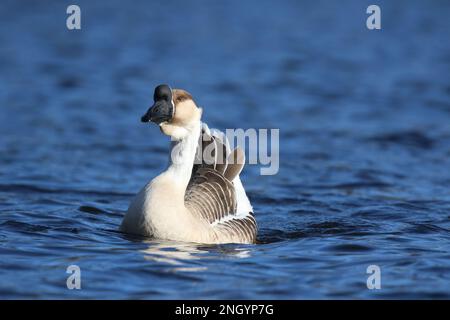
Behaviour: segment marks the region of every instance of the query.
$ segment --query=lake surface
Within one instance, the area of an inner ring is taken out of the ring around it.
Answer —
[[[211,299],[245,299],[450,298],[450,19],[449,1],[377,1],[382,11],[382,30],[369,31],[365,24],[368,1],[314,2],[223,1],[133,2],[133,7],[120,1],[77,1],[82,11],[82,30],[69,32],[66,27],[66,8],[69,3],[44,1],[26,3],[5,1],[0,10],[0,188],[0,297],[34,299],[65,298]],[[116,231],[134,193],[167,166],[168,141],[155,126],[141,124],[139,119],[152,103],[153,88],[162,82],[190,91],[204,110],[204,119],[212,128],[280,128],[280,170],[276,176],[260,176],[260,165],[246,165],[242,178],[258,219],[260,245],[202,245],[161,241],[127,236]],[[368,265],[378,265],[381,270],[381,290],[369,290],[366,285]],[[81,269],[81,290],[67,290],[67,266],[78,265]]]

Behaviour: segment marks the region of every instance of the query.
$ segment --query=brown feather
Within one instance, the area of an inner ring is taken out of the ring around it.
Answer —
[[[238,147],[231,152],[227,159],[228,165],[225,172],[224,171],[224,175],[228,180],[232,181],[235,177],[239,175],[243,168],[245,163],[245,155],[243,151]]]

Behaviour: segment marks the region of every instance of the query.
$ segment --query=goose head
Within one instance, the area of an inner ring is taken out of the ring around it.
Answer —
[[[159,125],[162,132],[176,140],[180,140],[189,135],[200,122],[202,111],[195,103],[192,97],[187,91],[180,89],[172,89],[167,85],[163,84],[156,87],[154,93],[154,103],[140,120],[143,122],[153,122]]]

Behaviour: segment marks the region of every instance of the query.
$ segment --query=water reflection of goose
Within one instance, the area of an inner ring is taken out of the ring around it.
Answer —
[[[138,234],[163,239],[204,243],[254,243],[256,239],[257,227],[253,214],[253,210],[239,177],[245,162],[244,152],[238,148],[230,151],[225,140],[217,134],[212,134],[206,125],[201,123],[202,108],[197,107],[190,94],[183,90],[173,89],[166,85],[161,85],[155,88],[154,104],[142,118],[143,123],[151,121],[158,124],[162,132],[172,138],[172,144],[170,162],[167,170],[155,178],[142,189],[131,203],[121,225],[121,231],[133,234]],[[193,165],[199,150],[209,151],[209,157],[205,156],[208,152],[201,153],[200,163]]]
[[[144,255],[144,259],[161,263],[172,265],[174,271],[191,271],[191,272],[208,270],[206,266],[200,265],[200,260],[198,265],[193,264],[194,261],[205,259],[210,259],[214,256],[210,255],[213,251],[217,251],[221,255],[228,255],[237,258],[248,258],[250,255],[249,250],[245,248],[222,248],[214,246],[202,246],[198,244],[186,242],[156,241],[148,241],[148,248],[141,251]]]
[[[151,241],[146,249],[142,250],[145,259],[147,260],[173,265],[175,270],[173,271],[205,271],[207,268],[203,266],[195,266],[191,265],[187,266],[185,262],[189,261],[201,259],[201,255],[208,252],[201,250],[199,250],[194,243],[170,242],[161,242]]]

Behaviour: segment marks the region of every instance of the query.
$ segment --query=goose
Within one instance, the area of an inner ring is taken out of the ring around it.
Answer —
[[[215,132],[201,121],[202,109],[196,105],[190,93],[181,89],[173,89],[163,83],[154,89],[154,103],[140,120],[145,123],[152,122],[158,125],[161,132],[171,138],[171,146],[168,168],[144,186],[131,202],[119,230],[125,233],[151,237],[157,239],[209,244],[234,243],[256,243],[257,226],[252,207],[239,176],[245,164],[245,155],[241,148],[231,150],[224,134],[219,131]]]

